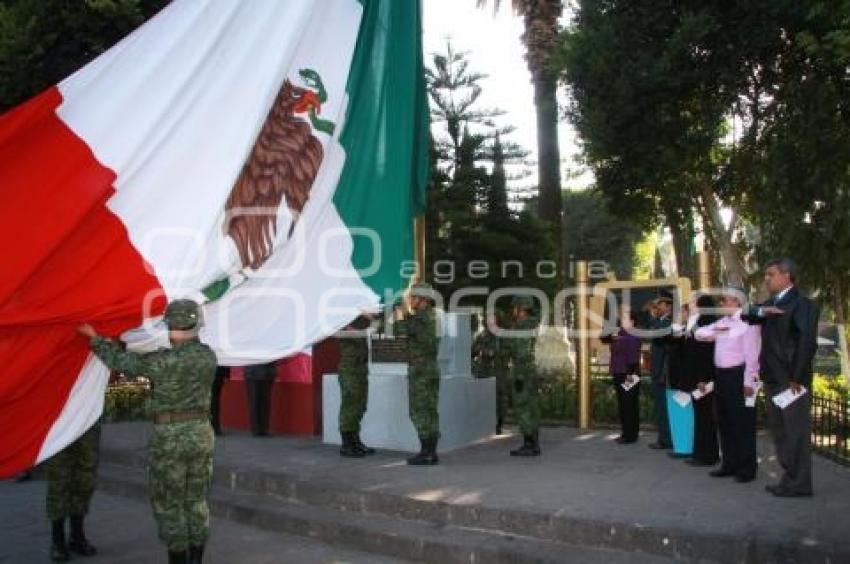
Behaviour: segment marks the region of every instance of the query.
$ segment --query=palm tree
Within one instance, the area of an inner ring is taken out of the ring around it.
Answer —
[[[552,56],[557,47],[559,34],[558,21],[564,8],[562,0],[511,0],[513,11],[524,19],[525,30],[521,38],[526,48],[526,60],[531,74],[534,88],[537,119],[539,191],[538,210],[540,217],[551,224],[556,233],[560,231],[562,206],[560,167],[560,156],[557,127],[558,122],[557,89],[557,71],[553,69]],[[502,0],[493,0],[494,11],[499,10]],[[488,6],[488,0],[476,0],[479,7]]]

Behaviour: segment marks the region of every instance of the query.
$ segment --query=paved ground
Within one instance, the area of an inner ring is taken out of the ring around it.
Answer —
[[[636,444],[622,446],[611,442],[614,435],[607,431],[583,433],[571,428],[544,429],[542,433],[543,456],[538,459],[516,459],[506,454],[516,441],[511,437],[504,437],[444,455],[440,466],[412,468],[405,465],[402,453],[383,452],[363,460],[340,459],[336,448],[312,439],[256,438],[241,434],[228,434],[217,442],[216,460],[221,466],[286,472],[340,483],[352,488],[400,494],[419,499],[527,510],[607,522],[718,534],[743,535],[778,541],[797,541],[809,545],[832,543],[850,549],[847,520],[850,503],[850,470],[815,456],[815,498],[779,499],[764,492],[764,485],[778,480],[778,468],[769,439],[760,436],[759,451],[761,462],[757,481],[746,484],[708,477],[707,469],[695,468],[647,448],[648,436]],[[119,424],[105,427],[104,449],[142,450],[150,427],[140,424]]]
[[[267,532],[227,521],[213,519],[212,527],[213,535],[205,562],[212,564],[278,564],[282,563],[305,564],[402,564],[401,560],[361,553],[337,547],[332,547],[307,538]],[[99,550],[100,554],[92,558],[77,558],[73,561],[91,564],[153,564],[166,561],[164,549],[157,540],[153,519],[149,507],[144,503],[96,492],[88,525],[90,540]],[[0,535],[0,563],[8,564],[48,563],[49,533],[43,507],[45,483],[39,480],[19,484],[8,482],[0,483],[0,521],[2,528]]]
[[[286,473],[338,487],[394,494],[422,500],[516,510],[622,525],[653,528],[664,532],[745,537],[762,541],[800,543],[808,546],[837,547],[850,552],[846,509],[850,506],[850,470],[815,456],[815,497],[810,499],[777,499],[764,492],[764,485],[776,480],[778,470],[769,441],[762,437],[759,444],[761,463],[757,481],[747,484],[708,477],[706,469],[696,469],[647,448],[648,436],[635,445],[616,446],[609,431],[583,433],[572,429],[543,429],[542,436],[543,456],[538,459],[516,459],[506,454],[516,441],[513,437],[503,437],[444,455],[438,467],[408,468],[401,453],[383,452],[360,460],[340,459],[336,448],[312,439],[284,438],[257,438],[231,432],[217,442],[216,461],[218,475],[229,470],[257,470]],[[219,520],[215,522],[211,562],[299,562],[389,562],[393,560],[339,550],[304,538],[267,533]],[[98,492],[92,519],[92,538],[105,554],[94,562],[158,562],[162,548],[149,540],[156,537],[147,505],[108,496]],[[0,483],[0,562],[46,562],[47,526],[43,516],[43,482],[24,484]],[[151,429],[146,423],[105,425],[102,446],[105,458],[143,452]]]

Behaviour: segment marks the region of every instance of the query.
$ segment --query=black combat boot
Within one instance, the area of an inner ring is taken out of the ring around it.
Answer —
[[[407,463],[410,465],[435,465],[439,463],[439,461],[436,450],[437,444],[437,439],[435,438],[424,439],[420,438],[421,447],[420,452],[416,455],[407,459]]]
[[[342,443],[340,450],[340,455],[344,457],[359,458],[364,457],[366,453],[358,447],[355,441],[355,433],[341,433]]]
[[[65,537],[65,518],[51,521],[52,529],[52,542],[50,550],[50,558],[55,562],[65,562],[70,560],[70,554],[67,547]]]
[[[90,544],[86,538],[84,530],[84,516],[79,515],[75,516],[71,516],[71,527],[70,542],[67,544],[70,551],[82,556],[94,556],[97,552],[95,547]]]
[[[367,447],[361,440],[358,433],[354,433],[354,441],[357,447],[367,455],[372,455],[376,452],[374,448]]]
[[[539,456],[541,452],[539,447],[538,432],[536,431],[532,434],[524,435],[523,440],[523,445],[517,449],[509,451],[511,456],[528,457],[535,456]]]
[[[202,562],[204,550],[204,545],[197,546],[190,546],[188,552],[188,564],[201,564]]]
[[[187,555],[187,550],[177,551],[168,550],[168,564],[188,564]]]

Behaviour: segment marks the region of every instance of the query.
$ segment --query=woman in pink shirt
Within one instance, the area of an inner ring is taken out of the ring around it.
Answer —
[[[756,419],[755,408],[748,406],[746,399],[754,396],[757,392],[759,367],[760,335],[758,329],[741,320],[741,310],[744,300],[743,291],[730,287],[721,299],[721,307],[727,313],[721,319],[696,331],[696,339],[715,342],[714,361],[716,368],[715,391],[722,460],[721,467],[710,474],[714,477],[735,477],[736,481],[744,483],[752,481],[756,478],[757,464],[755,424]]]

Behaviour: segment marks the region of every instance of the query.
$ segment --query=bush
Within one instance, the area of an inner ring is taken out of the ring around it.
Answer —
[[[122,381],[110,385],[106,392],[103,419],[108,422],[121,422],[144,421],[149,419],[150,388],[147,380],[137,380],[135,381]]]
[[[829,399],[843,400],[847,401],[850,397],[850,388],[848,386],[846,377],[842,375],[834,376],[828,376],[820,374],[815,374],[812,387],[812,393],[817,396]]]

